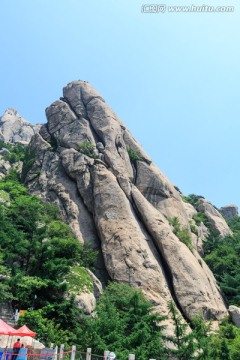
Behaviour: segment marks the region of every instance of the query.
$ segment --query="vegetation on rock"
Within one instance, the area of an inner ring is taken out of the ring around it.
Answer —
[[[25,154],[26,148],[27,147],[21,144],[11,145],[13,144],[4,143],[1,139],[0,141],[0,148],[4,148],[8,150],[10,152],[8,153],[3,155],[4,160],[8,161],[12,164],[16,163],[19,161],[23,161]]]
[[[95,148],[96,147],[87,140],[79,144],[79,150],[84,154],[92,158],[96,158]]]
[[[240,306],[240,216],[235,218],[231,219],[228,223],[233,232],[233,235],[222,238],[211,233],[204,245],[205,260],[210,267],[219,283],[220,286],[228,300],[230,304]]]
[[[174,234],[178,237],[180,241],[182,241],[191,251],[193,248],[191,240],[191,235],[189,231],[186,227],[181,227],[180,223],[177,217],[173,217],[175,218],[169,219],[170,226],[171,225],[172,225]]]
[[[35,161],[35,151],[34,151],[29,147],[31,146],[27,146],[25,152],[24,158],[23,161],[23,165],[21,175],[21,181],[24,182],[26,178],[28,173],[32,167]]]
[[[70,270],[68,274],[67,274],[65,278],[66,282],[68,285],[68,289],[71,294],[78,294],[83,291],[86,292],[93,292],[93,282],[91,277],[88,272],[85,268],[75,265],[70,268]]]
[[[131,148],[127,148],[127,151],[131,162],[141,161],[142,159],[142,158],[137,151],[136,151]]]

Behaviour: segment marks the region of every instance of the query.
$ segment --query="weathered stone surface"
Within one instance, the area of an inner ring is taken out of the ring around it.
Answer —
[[[224,237],[228,235],[232,234],[232,232],[229,228],[224,218],[223,217],[210,202],[205,199],[200,199],[200,205],[197,206],[197,210],[205,213],[209,221],[214,228],[220,236]]]
[[[193,254],[186,245],[179,240],[172,232],[170,227],[166,220],[144,197],[137,188],[133,188],[132,195],[135,204],[147,229],[153,238],[156,245],[165,261],[170,273],[175,294],[181,307],[182,311],[187,318],[191,318],[201,312],[205,319],[220,319],[228,315],[221,295],[216,287],[216,282],[214,278],[210,280],[204,270],[203,265],[204,261]]]
[[[106,267],[111,278],[116,281],[127,283],[135,287],[140,287],[143,292],[158,306],[162,314],[167,314],[167,302],[171,300],[171,296],[162,265],[157,260],[157,252],[152,240],[136,218],[134,211],[121,188],[120,188],[114,175],[101,165],[99,165],[94,168],[93,180],[94,196],[94,204],[95,222],[100,235],[103,253]]]
[[[87,105],[87,113],[93,128],[105,146],[104,153],[104,157],[106,162],[112,169],[115,175],[122,174],[128,175],[132,180],[133,176],[133,171],[127,151],[126,145],[123,139],[124,130],[123,130],[121,121],[118,119],[111,109],[107,106],[105,102],[98,98],[93,98]]]
[[[1,179],[6,175],[8,174],[11,169],[15,169],[20,172],[22,167],[22,163],[20,162],[15,163],[14,165],[10,164],[10,162],[5,160],[0,154],[0,179]]]
[[[178,191],[174,187],[167,179],[163,173],[153,164],[148,164],[142,161],[137,161],[136,169],[137,168],[136,186],[148,201],[166,217],[166,219],[171,219],[177,217],[182,226],[189,228],[188,215],[184,209],[184,204]]]
[[[236,205],[232,204],[232,205],[225,206],[220,208],[220,213],[228,220],[236,216],[238,216],[238,207]]]
[[[183,201],[183,204],[182,202],[185,211],[187,215],[188,219],[192,219],[193,216],[197,214],[197,210],[189,203]]]
[[[39,132],[41,125],[34,125],[30,123],[24,119],[18,114],[16,110],[8,108],[0,119],[0,139],[7,143],[15,144],[19,143],[27,145],[35,133]]]
[[[240,308],[236,306],[232,305],[230,306],[229,307],[229,313],[234,324],[239,328],[240,328]]]
[[[69,292],[70,298],[72,294],[75,296],[75,300],[78,307],[83,310],[85,314],[89,315],[93,314],[94,310],[95,310],[96,304],[98,298],[102,293],[103,292],[102,285],[98,278],[88,269],[83,268],[85,269],[83,270],[88,274],[90,279],[91,279],[93,290],[92,291],[87,287],[86,286],[82,289],[77,290],[75,285],[73,290]]]
[[[74,81],[70,83],[65,87],[64,86],[63,92],[64,98],[67,100],[71,107],[75,112],[78,117],[86,117],[87,115],[86,106],[91,100],[95,98],[99,98],[103,103],[105,101],[104,100],[97,92],[88,82],[79,80],[80,81]]]
[[[122,122],[89,83],[75,80],[64,88],[64,98],[53,103],[46,111],[48,122],[32,140],[30,148],[34,150],[36,159],[25,180],[32,193],[39,195],[55,203],[59,206],[63,219],[68,222],[81,243],[89,241],[100,251],[98,262],[98,276],[102,275],[101,280],[106,281],[109,276],[112,280],[127,283],[136,288],[140,288],[162,314],[167,314],[167,302],[174,299],[179,310],[187,318],[191,318],[201,311],[205,318],[218,320],[227,315],[227,311],[215,280],[210,270],[195,250],[190,251],[173,233],[169,220],[177,217],[182,227],[191,231],[190,220],[193,228],[194,222],[191,217],[197,212],[191,205],[183,202],[180,193],[151,161],[148,156],[132,136]],[[83,150],[78,145],[87,140],[94,150],[94,154]],[[199,250],[198,236],[192,233],[192,244]],[[128,154],[129,149],[133,150],[141,160],[131,159]],[[94,301],[92,297],[89,301],[90,306],[86,311],[92,311]],[[224,232],[230,231],[225,222]],[[86,301],[81,298],[80,303]]]

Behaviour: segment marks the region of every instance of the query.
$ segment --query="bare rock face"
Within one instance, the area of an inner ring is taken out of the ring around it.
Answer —
[[[65,87],[63,93],[64,97],[50,105],[46,111],[48,122],[31,140],[30,151],[34,160],[33,166],[26,173],[26,182],[31,192],[54,202],[59,206],[63,219],[68,222],[81,243],[90,241],[93,247],[100,249],[98,264],[98,276],[104,281],[109,277],[115,281],[127,283],[134,287],[141,289],[163,315],[168,313],[167,305],[170,300],[174,301],[185,318],[190,319],[201,312],[206,319],[220,320],[228,314],[224,302],[213,275],[196,250],[196,234],[191,233],[190,221],[196,211],[190,204],[186,205],[178,191],[152,162],[121,121],[89,83],[82,81],[74,81]],[[192,239],[192,245],[189,249],[173,232],[170,220],[174,218],[178,218],[180,224]]]
[[[11,163],[10,165],[9,161],[5,161],[3,157],[0,154],[0,179],[4,177],[9,172],[11,168]]]
[[[11,108],[8,108],[0,119],[0,139],[6,143],[17,144],[17,143],[27,145],[30,141],[32,136],[39,131],[41,125],[34,125],[30,123],[21,117],[17,112],[17,111]]]
[[[224,218],[223,217],[217,209],[208,201],[204,199],[200,199],[200,205],[197,206],[197,210],[205,213],[209,221],[214,228],[220,236],[224,237],[232,234],[232,232],[229,228]]]
[[[238,216],[238,207],[236,205],[232,204],[232,205],[225,206],[220,208],[220,211],[223,216],[228,220],[236,216]]]
[[[240,328],[240,308],[236,306],[232,305],[228,307],[230,308],[228,309],[233,323],[239,328]]]

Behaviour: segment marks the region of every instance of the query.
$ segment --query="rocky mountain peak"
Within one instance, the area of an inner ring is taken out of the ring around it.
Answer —
[[[99,93],[89,83],[82,81],[73,81],[63,89],[63,97],[57,100],[46,109],[47,123],[41,127],[39,134],[35,134],[30,143],[29,158],[31,166],[25,169],[25,182],[31,192],[59,205],[63,219],[68,222],[81,243],[90,241],[94,247],[99,249],[98,275],[103,282],[109,277],[115,281],[127,283],[134,287],[141,289],[163,315],[167,315],[168,311],[167,305],[170,300],[174,301],[185,319],[190,319],[201,312],[206,319],[219,320],[227,315],[225,304],[214,277],[198,252],[203,229],[195,223],[194,216],[198,212],[191,204],[184,202],[180,193],[154,164],[123,123],[106,103]],[[201,210],[208,212],[215,227],[220,226],[220,233],[231,233],[225,221],[219,213],[211,208],[209,204],[203,202]],[[186,235],[180,236],[179,229]]]
[[[0,118],[0,140],[6,143],[16,144],[18,143],[26,145],[30,142],[32,136],[39,131],[41,125],[34,125],[29,122],[21,117],[16,110],[12,108],[8,108]]]
[[[239,215],[238,211],[238,207],[234,204],[230,204],[232,205],[227,205],[220,208],[220,211],[223,216],[228,220]]]

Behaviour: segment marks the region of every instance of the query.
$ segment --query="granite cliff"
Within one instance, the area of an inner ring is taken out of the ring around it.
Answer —
[[[46,109],[47,124],[43,125],[38,133],[34,134],[29,145],[28,158],[24,166],[24,174],[23,178],[31,193],[39,196],[58,205],[64,220],[70,225],[80,242],[90,241],[94,247],[99,249],[99,257],[97,265],[97,275],[103,283],[109,278],[116,281],[127,283],[142,290],[147,297],[154,303],[156,310],[166,315],[168,301],[172,299],[185,319],[190,319],[200,312],[207,319],[219,320],[228,315],[222,295],[210,270],[201,257],[202,241],[207,232],[203,225],[195,224],[194,216],[198,212],[191,204],[184,202],[182,195],[154,164],[125,126],[95,89],[86,81],[73,81],[63,89],[63,96]],[[208,202],[203,199],[198,205],[221,236],[231,233],[222,215]],[[177,222],[178,226],[187,235],[189,242],[184,241],[173,226]]]

